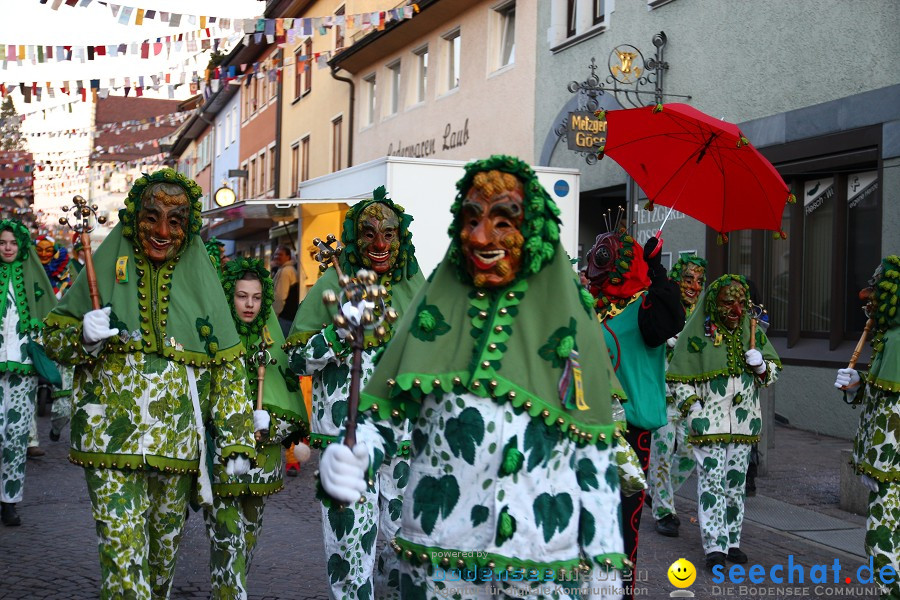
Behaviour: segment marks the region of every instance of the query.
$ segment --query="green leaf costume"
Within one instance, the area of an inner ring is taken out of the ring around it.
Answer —
[[[615,467],[618,432],[612,413],[613,392],[610,362],[599,324],[585,307],[571,263],[558,242],[558,210],[528,165],[512,157],[497,156],[467,165],[453,209],[450,250],[412,303],[418,309],[405,312],[361,397],[361,422],[356,437],[368,445],[374,461],[385,444],[379,427],[407,417],[414,425],[407,499],[412,509],[404,508],[401,529],[393,545],[417,575],[401,588],[405,598],[429,586],[430,568],[488,568],[518,572],[527,568],[552,568],[562,575],[578,567],[622,568],[623,564],[618,479],[587,478],[576,466],[586,460],[600,473]],[[503,289],[476,288],[466,270],[458,238],[460,207],[476,173],[493,170],[514,174],[523,185],[525,214],[521,232],[525,238],[520,271],[513,282]],[[578,351],[584,406],[567,405],[560,383],[574,348]]]

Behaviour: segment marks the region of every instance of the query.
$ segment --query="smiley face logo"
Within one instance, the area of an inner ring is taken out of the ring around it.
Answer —
[[[667,572],[670,583],[677,588],[686,588],[692,585],[696,578],[696,570],[693,564],[689,561],[683,558],[679,558],[678,560],[671,564]]]

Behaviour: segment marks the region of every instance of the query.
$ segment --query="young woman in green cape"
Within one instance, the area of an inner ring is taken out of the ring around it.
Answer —
[[[15,505],[22,500],[25,477],[26,449],[35,409],[37,378],[35,365],[28,351],[39,338],[42,327],[42,320],[56,304],[54,291],[34,248],[29,232],[19,221],[3,219],[0,223],[0,311],[0,519],[5,526],[19,526],[21,521]]]
[[[247,373],[246,392],[256,407],[258,400],[258,367],[265,367],[261,407],[254,411],[254,427],[258,433],[255,466],[245,475],[229,476],[219,460],[213,460],[212,478],[214,495],[212,506],[203,509],[211,544],[210,563],[212,598],[226,600],[238,600],[247,598],[246,578],[259,537],[266,498],[283,489],[283,442],[301,439],[308,434],[308,417],[297,377],[288,372],[287,358],[281,348],[284,338],[272,308],[273,296],[273,282],[268,270],[256,259],[239,257],[223,265],[222,283],[240,339],[246,350],[245,361]]]

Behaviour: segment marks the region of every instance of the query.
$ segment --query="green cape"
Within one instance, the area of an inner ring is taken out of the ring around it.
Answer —
[[[5,219],[0,221],[0,231],[9,230],[15,235],[19,250],[15,260],[10,263],[0,263],[0,325],[5,317],[7,306],[7,286],[11,277],[19,315],[18,330],[20,334],[37,332],[42,328],[44,319],[56,305],[57,299],[45,270],[38,257],[27,228],[17,220]]]
[[[276,315],[269,309],[269,316],[261,334],[270,360],[266,367],[267,373],[264,380],[263,399],[263,408],[279,418],[294,423],[308,424],[309,420],[298,377],[292,373],[288,367],[288,359],[282,348],[284,337]],[[255,409],[257,394],[257,372],[255,364],[250,362],[254,353],[259,350],[261,337],[255,333],[240,337],[248,355],[247,373],[248,377],[247,395]]]
[[[93,258],[102,306],[112,305],[111,326],[121,329],[119,336],[109,339],[103,351],[124,353],[137,352],[154,353],[189,364],[205,367],[226,362],[243,354],[243,348],[237,334],[229,307],[216,271],[199,236],[191,236],[177,257],[156,268],[144,256],[141,249],[123,235],[123,224],[119,223],[94,253]],[[79,278],[46,320],[47,325],[62,327],[81,324],[84,314],[92,309],[88,288],[87,276]],[[125,277],[117,277],[117,261],[125,259]]]
[[[881,264],[882,272],[878,282],[875,287],[876,300],[876,309],[873,318],[875,322],[875,334],[872,339],[873,354],[869,371],[865,381],[870,385],[889,392],[900,392],[900,309],[898,309],[900,294],[900,257],[892,255],[884,258]]]
[[[590,295],[583,291],[563,249],[556,243],[554,259],[542,267],[540,271],[499,290],[478,289],[460,279],[455,261],[447,255],[396,327],[393,341],[386,349],[361,397],[360,410],[374,409],[382,419],[391,419],[394,409],[408,418],[416,417],[423,395],[467,392],[499,402],[507,401],[582,441],[603,442],[616,431],[611,414],[611,386],[609,358],[599,323],[595,319]],[[578,351],[586,410],[564,406],[558,386],[573,349]]]
[[[710,290],[706,290],[699,300],[678,338],[666,375],[667,381],[694,383],[710,380],[719,376],[739,376],[744,372],[754,375],[751,369],[746,365],[743,354],[749,349],[750,335],[748,320],[748,311],[744,310],[744,318],[733,334],[720,326],[717,331],[723,336],[717,347],[714,338],[706,335],[707,322],[706,297]],[[773,361],[781,368],[781,361],[762,329],[757,326],[756,333],[756,348],[762,353],[764,360]]]

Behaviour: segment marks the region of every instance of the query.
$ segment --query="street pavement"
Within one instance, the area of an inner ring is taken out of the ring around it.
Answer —
[[[760,564],[766,573],[763,583],[729,582],[727,570],[723,581],[715,582],[705,567],[696,516],[695,483],[690,479],[675,500],[682,524],[679,538],[666,538],[656,534],[649,510],[644,510],[635,596],[641,598],[667,598],[674,589],[665,572],[680,556],[692,562],[698,572],[696,581],[689,589],[696,598],[756,599],[769,597],[818,598],[835,597],[878,598],[875,586],[858,584],[857,569],[866,562],[863,546],[864,518],[838,509],[839,451],[850,446],[850,442],[776,426],[768,476],[758,480],[759,495],[748,500],[741,547],[750,557],[750,565]],[[18,507],[24,525],[12,528],[0,526],[0,599],[96,599],[99,588],[99,566],[93,522],[82,469],[67,462],[67,430],[60,442],[48,441],[49,418],[39,418],[41,444],[48,455],[28,461],[24,501]],[[300,477],[286,479],[286,490],[268,499],[258,551],[248,578],[251,600],[327,599],[327,590],[319,508],[314,498],[315,457],[301,469]],[[201,515],[192,512],[181,544],[172,599],[208,599],[208,544]],[[798,581],[799,568],[793,568],[794,583],[787,583],[788,557],[803,568],[803,582]],[[776,584],[769,579],[771,567],[783,564],[784,583]],[[835,584],[835,560],[841,568]]]

